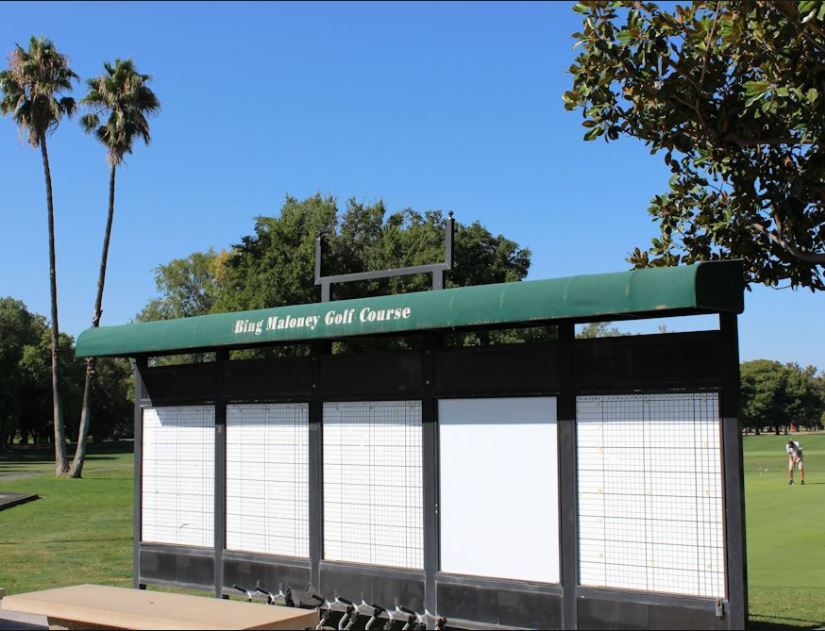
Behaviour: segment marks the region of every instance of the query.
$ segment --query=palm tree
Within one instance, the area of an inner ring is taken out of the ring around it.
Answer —
[[[9,69],[0,72],[0,88],[2,95],[0,102],[0,112],[5,115],[10,114],[31,145],[41,151],[46,186],[49,242],[51,307],[51,348],[54,432],[57,476],[64,475],[68,467],[66,452],[58,357],[59,334],[54,229],[54,211],[52,186],[46,137],[56,129],[63,116],[71,116],[75,110],[75,100],[67,96],[60,96],[61,92],[70,91],[77,76],[71,69],[67,57],[59,53],[49,39],[31,37],[28,51],[17,45],[9,57]]]
[[[139,137],[147,144],[151,141],[147,115],[157,112],[160,107],[157,97],[147,85],[151,76],[138,73],[132,61],[116,59],[114,65],[104,63],[105,73],[87,81],[89,92],[80,102],[92,110],[80,119],[85,131],[93,134],[107,148],[107,158],[110,166],[108,214],[104,238],[92,327],[98,327],[102,313],[102,302],[114,209],[116,171],[126,155],[132,152],[135,140]],[[91,400],[95,369],[95,358],[90,358],[87,362],[77,445],[75,454],[69,473],[69,477],[81,477],[85,458],[91,411]]]

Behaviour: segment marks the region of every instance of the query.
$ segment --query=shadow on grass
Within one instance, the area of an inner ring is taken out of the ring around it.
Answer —
[[[92,480],[117,481],[130,480],[133,478],[130,476],[101,476],[97,475],[93,472],[88,473],[88,474],[84,472],[83,479]],[[124,469],[131,467],[123,467]]]
[[[30,464],[38,464],[49,465],[54,462],[54,450],[50,447],[16,446],[11,449],[0,451],[0,467],[11,465]],[[86,458],[87,461],[94,461],[111,460],[116,458],[115,454],[133,453],[133,440],[115,443],[106,443],[94,445],[90,445]],[[75,445],[70,443],[67,446],[67,452],[69,456],[74,455]]]

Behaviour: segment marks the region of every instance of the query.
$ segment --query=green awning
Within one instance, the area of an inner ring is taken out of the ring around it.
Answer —
[[[625,272],[477,286],[265,309],[88,329],[77,338],[76,356],[131,356],[290,342],[396,333],[573,320],[608,319],[743,311],[743,270],[740,261],[697,263],[680,267],[643,269]]]

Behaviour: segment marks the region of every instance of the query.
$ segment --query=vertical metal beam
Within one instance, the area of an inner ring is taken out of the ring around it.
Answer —
[[[322,261],[326,251],[325,233],[321,232],[316,236],[315,259],[315,285],[321,284],[321,302],[330,302],[330,282],[323,279]]]
[[[324,236],[324,232],[319,232],[316,237],[315,250],[315,283],[318,284],[323,276],[322,269],[322,261],[325,249],[323,240]]]
[[[309,418],[308,456],[309,530],[310,580],[312,590],[321,591],[320,576],[320,564],[323,553],[323,398],[321,392],[321,358],[331,352],[331,343],[324,341],[313,343],[311,349],[314,364],[312,391],[310,395],[308,414]]]
[[[438,404],[434,391],[436,353],[441,343],[437,336],[426,336],[423,361],[424,390],[422,404],[422,464],[423,486],[423,525],[424,571],[425,578],[424,601],[425,610],[437,615],[436,581],[435,576],[439,568],[440,553],[439,548],[440,533],[439,504],[439,459]]]
[[[453,211],[449,211],[447,221],[445,225],[445,255],[444,264],[447,269],[452,269],[454,262],[454,257],[453,244],[455,229],[455,223]]]
[[[720,347],[722,374],[722,385],[720,399],[720,412],[722,428],[725,516],[726,572],[728,601],[727,626],[731,629],[745,629],[748,614],[747,601],[747,569],[744,492],[744,474],[740,418],[740,382],[737,315],[732,313],[719,313],[721,343]]]
[[[224,396],[224,373],[227,368],[226,364],[229,360],[229,353],[226,349],[216,351],[217,389],[214,416],[215,420],[214,435],[214,589],[215,597],[222,598],[224,582],[223,553],[226,545],[226,404]]]
[[[146,357],[137,357],[135,361],[134,376],[135,400],[134,417],[134,497],[133,520],[133,584],[136,589],[145,589],[146,585],[140,582],[141,573],[140,564],[140,542],[142,538],[142,481],[143,447],[142,443],[143,433],[142,410],[141,401],[144,395],[144,389],[141,371],[148,367],[148,361]]]
[[[455,222],[452,211],[450,211],[445,226],[445,235],[444,239],[445,243],[444,259],[443,264],[433,266],[432,277],[432,290],[438,290],[443,289],[445,284],[445,271],[452,269],[454,260],[453,248],[454,230]]]
[[[559,395],[557,401],[557,420],[559,481],[559,494],[561,581],[563,591],[562,614],[562,629],[577,629],[578,545],[578,534],[576,434],[576,398],[573,369],[573,357],[575,338],[575,325],[571,320],[558,324],[558,338],[559,350],[558,355]]]

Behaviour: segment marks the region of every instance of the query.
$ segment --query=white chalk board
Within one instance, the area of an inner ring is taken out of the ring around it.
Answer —
[[[210,406],[150,407],[143,410],[142,443],[141,541],[194,546],[214,547],[214,408]]]
[[[324,543],[324,559],[386,566],[419,569],[423,567],[422,409],[420,401],[356,402],[325,403],[323,409]]]
[[[226,431],[226,549],[299,557],[309,557],[308,482],[308,404],[233,404],[227,406]]]
[[[551,583],[559,583],[558,457],[555,398],[547,397],[440,400],[438,410],[440,457],[440,518],[441,568],[442,572]]]
[[[708,597],[725,597],[721,442],[717,393],[687,393],[677,394],[590,396],[577,398],[578,487],[581,584]]]

